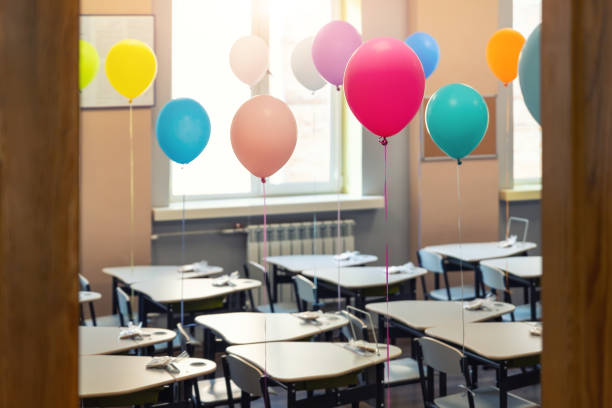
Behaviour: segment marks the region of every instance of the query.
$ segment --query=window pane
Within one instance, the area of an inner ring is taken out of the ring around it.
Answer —
[[[541,127],[533,118],[526,108],[518,82],[514,82],[513,91],[514,162],[514,181],[536,181],[541,180]],[[527,38],[541,21],[541,0],[521,0],[513,2],[513,27]]]
[[[285,183],[329,183],[336,178],[337,164],[334,158],[331,100],[330,86],[327,85],[314,93],[302,86],[295,78],[291,69],[291,54],[297,43],[309,36],[314,36],[322,26],[332,20],[332,2],[328,0],[270,0],[269,29],[270,69],[269,88],[270,94],[287,102],[295,116],[298,124],[298,140],[296,148],[289,162],[278,173],[271,177],[270,182],[273,186]]]
[[[234,76],[229,65],[229,52],[234,42],[239,38],[251,34],[251,0],[173,0],[172,45],[172,98],[190,97],[202,104],[210,116],[211,124],[211,136],[208,146],[198,158],[181,170],[180,165],[173,163],[171,170],[172,195],[213,195],[249,193],[251,189],[250,175],[239,162],[232,151],[229,131],[233,115],[243,103],[251,97],[251,89]]]

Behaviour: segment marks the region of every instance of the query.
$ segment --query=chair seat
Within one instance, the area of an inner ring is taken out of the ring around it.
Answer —
[[[384,383],[390,385],[407,382],[418,381],[420,377],[417,361],[411,358],[402,358],[390,361],[389,377],[387,379],[387,365],[386,361],[384,369],[385,377]]]
[[[298,311],[297,306],[295,302],[281,302],[277,303],[274,303],[274,313],[297,313]],[[269,304],[265,304],[256,306],[256,311],[264,313],[269,313],[271,312]]]
[[[446,288],[442,288],[440,289],[433,290],[428,293],[429,297],[435,300],[449,300]],[[475,291],[474,287],[470,285],[463,285],[463,300],[470,300],[476,298]],[[462,295],[461,286],[457,286],[455,287],[451,287],[450,290],[452,300],[462,300]]]
[[[474,401],[475,408],[495,408],[499,407],[499,392],[497,388],[493,387],[485,387],[485,388],[473,390],[475,394]],[[464,408],[469,407],[467,392],[465,392],[449,395],[435,399],[434,401],[437,406],[441,408]],[[523,408],[538,407],[538,405],[530,401],[524,399],[508,392],[508,408]]]
[[[207,379],[198,381],[198,386],[201,400],[204,404],[208,403],[219,402],[228,400],[227,390],[224,378],[220,377],[220,378]],[[232,397],[235,401],[240,400],[242,393],[240,388],[232,381],[230,382]]]
[[[524,304],[516,306],[514,311],[514,315],[515,321],[532,321],[531,314],[530,304]],[[536,302],[536,316],[537,320],[541,320],[542,313],[541,306],[540,302]],[[511,314],[508,313],[502,316],[502,321],[512,321]]]

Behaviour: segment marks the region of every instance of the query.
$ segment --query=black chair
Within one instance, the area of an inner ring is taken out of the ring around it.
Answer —
[[[297,303],[289,302],[273,302],[272,299],[271,285],[269,279],[269,274],[265,272],[264,267],[256,262],[250,261],[248,265],[244,264],[244,273],[246,278],[250,278],[249,265],[251,266],[264,275],[264,287],[267,297],[269,303],[255,306],[252,294],[249,290],[249,297],[253,311],[268,313],[293,313],[298,312]]]
[[[87,278],[86,278],[81,274],[79,274],[79,282],[81,291],[91,291],[91,287],[89,282]],[[88,302],[89,304],[90,315],[92,322],[92,326],[97,326],[95,311],[93,302]],[[84,306],[80,305],[80,310],[81,324],[85,325],[85,320],[84,316],[83,307]]]

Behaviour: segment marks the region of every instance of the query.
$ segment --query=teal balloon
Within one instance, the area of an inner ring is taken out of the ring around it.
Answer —
[[[208,114],[205,110],[199,103],[192,99],[186,98],[181,98],[170,101],[163,107],[158,116],[156,124],[156,134],[159,145],[166,155],[172,160],[178,163],[183,164],[189,163],[197,157],[203,150],[206,146],[210,138],[211,126]]]
[[[523,48],[520,56],[518,69],[520,86],[524,101],[529,111],[536,121],[541,124],[540,113],[540,48],[541,41],[540,39],[541,27],[540,23],[529,36]]]
[[[488,127],[489,115],[487,106],[482,96],[474,89],[469,86],[458,83],[454,83],[445,86],[436,91],[428,102],[425,113],[426,126],[434,142],[449,156],[459,161],[473,151],[482,140]]]

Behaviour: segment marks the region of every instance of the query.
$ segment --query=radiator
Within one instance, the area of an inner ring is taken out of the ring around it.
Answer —
[[[305,222],[268,224],[268,256],[311,254],[335,254],[354,250],[355,246],[354,237],[355,220],[348,219],[340,221],[340,248],[336,248],[337,244],[337,220],[314,222]],[[247,261],[254,261],[263,265],[264,252],[263,225],[252,225],[247,228]],[[294,301],[294,294],[289,285],[279,285],[279,301]],[[265,303],[263,290],[259,289],[254,292],[254,301],[258,304]],[[263,274],[250,267],[251,278],[263,281]],[[272,268],[268,265],[269,273]]]

